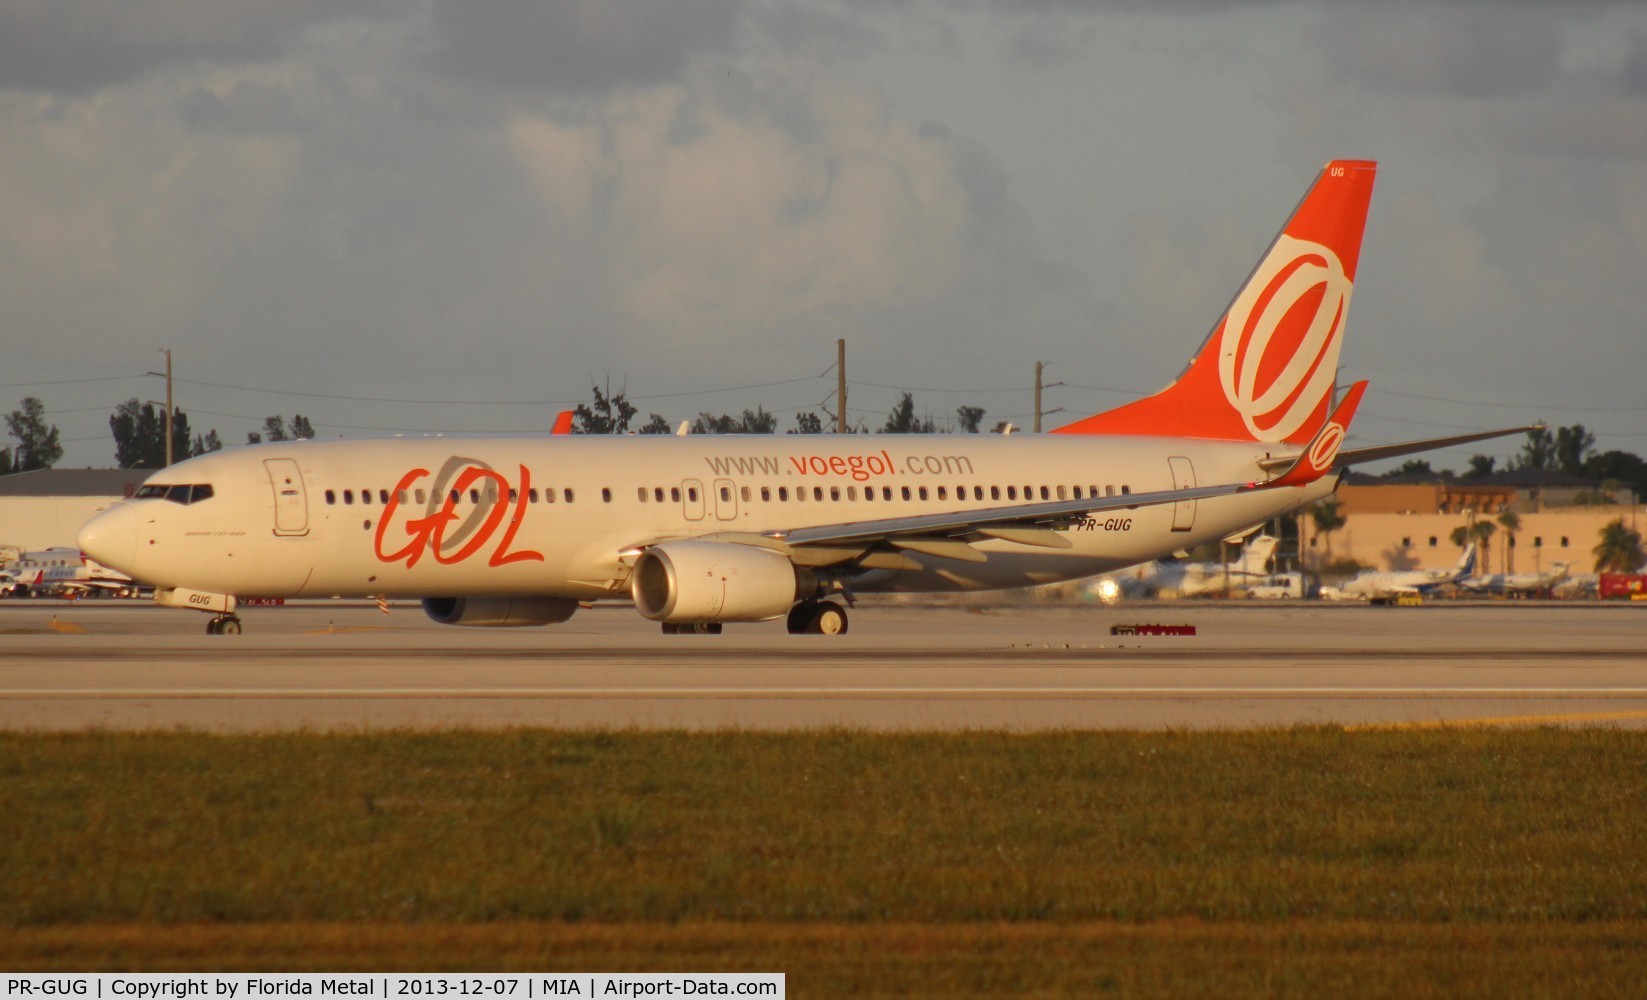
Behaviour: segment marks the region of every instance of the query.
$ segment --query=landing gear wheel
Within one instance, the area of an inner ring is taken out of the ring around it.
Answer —
[[[786,619],[787,630],[789,634],[806,634],[810,632],[813,618],[817,611],[817,604],[809,601],[796,604],[790,611]]]
[[[846,634],[849,624],[846,609],[832,602],[823,602],[818,605],[809,630],[813,634],[834,635]]]
[[[237,617],[230,615],[221,615],[211,619],[206,628],[207,633],[213,635],[239,635],[242,631],[241,621]]]
[[[718,622],[706,623],[677,623],[663,622],[662,627],[663,634],[706,634],[717,635],[722,634],[723,624]]]

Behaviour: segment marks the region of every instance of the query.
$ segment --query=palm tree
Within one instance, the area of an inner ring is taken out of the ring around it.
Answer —
[[[1327,540],[1327,561],[1331,562],[1331,548],[1330,535],[1344,526],[1347,522],[1346,516],[1342,513],[1339,501],[1334,498],[1327,498],[1309,507],[1308,511],[1317,535]]]
[[[1639,532],[1629,529],[1621,518],[1606,525],[1600,532],[1600,542],[1592,551],[1596,558],[1595,568],[1597,572],[1633,572],[1647,561],[1647,556],[1643,550],[1642,538]]]
[[[1491,521],[1473,521],[1468,525],[1455,528],[1450,536],[1452,542],[1462,548],[1472,544],[1477,545],[1478,563],[1477,573],[1484,576],[1488,571],[1489,554],[1486,543],[1497,529]]]
[[[1521,526],[1521,522],[1517,513],[1512,510],[1503,510],[1496,519],[1497,524],[1504,529],[1506,534],[1505,545],[1504,571],[1509,574],[1514,572],[1515,537]]]

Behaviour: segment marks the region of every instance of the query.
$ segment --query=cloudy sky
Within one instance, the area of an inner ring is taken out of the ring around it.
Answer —
[[[1604,449],[1647,450],[1647,6],[1600,3],[1395,2],[1371,5],[1194,0],[806,0],[213,0],[0,0],[0,412],[39,395],[66,442],[65,466],[113,464],[107,416],[124,398],[163,399],[161,348],[174,349],[179,407],[235,444],[270,414],[306,414],[323,437],[407,431],[536,431],[606,381],[669,420],[763,405],[791,428],[795,413],[833,405],[835,338],[847,339],[850,415],[876,429],[902,389],[940,421],[966,403],[1027,426],[1034,361],[1046,361],[1052,425],[1151,392],[1177,374],[1322,164],[1340,156],[1381,161],[1342,374],[1373,381],[1354,437],[1371,444],[1542,420],[1590,427]],[[1463,466],[1467,450],[1434,456],[1437,465]]]

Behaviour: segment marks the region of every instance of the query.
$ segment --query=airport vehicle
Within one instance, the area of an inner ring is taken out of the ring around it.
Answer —
[[[718,632],[724,623],[784,619],[790,632],[838,634],[847,630],[847,608],[857,593],[960,591],[1022,587],[1095,575],[1243,532],[1334,492],[1341,467],[1514,433],[1522,428],[1343,451],[1365,381],[1337,396],[1336,374],[1375,170],[1370,161],[1334,161],[1325,167],[1178,380],[1154,395],[1040,435],[535,436],[281,442],[211,453],[156,472],[136,493],[87,522],[78,539],[86,553],[155,587],[157,603],[211,612],[210,633],[239,633],[239,599],[337,595],[419,597],[435,622],[475,626],[545,625],[564,621],[590,601],[627,600],[666,632]]]
[[[1165,559],[1104,575],[1095,582],[1093,591],[1104,604],[1114,604],[1123,599],[1174,598],[1226,594],[1233,590],[1244,589],[1269,580],[1268,564],[1279,541],[1273,536],[1258,533],[1246,542],[1237,560],[1228,563]]]
[[[1566,562],[1555,562],[1549,571],[1526,574],[1508,574],[1504,573],[1470,576],[1458,582],[1459,588],[1472,594],[1516,597],[1551,592],[1554,587],[1568,577],[1571,566]]]
[[[1321,593],[1322,599],[1339,600],[1367,600],[1374,603],[1387,603],[1403,597],[1424,597],[1444,587],[1457,585],[1473,573],[1477,562],[1477,546],[1470,544],[1453,568],[1403,571],[1365,571],[1340,586],[1322,586]]]
[[[1303,573],[1293,571],[1274,574],[1265,579],[1247,585],[1247,596],[1251,599],[1274,600],[1297,600],[1306,597],[1306,585]]]
[[[1597,579],[1597,596],[1602,599],[1647,599],[1647,574],[1637,573],[1600,573]]]

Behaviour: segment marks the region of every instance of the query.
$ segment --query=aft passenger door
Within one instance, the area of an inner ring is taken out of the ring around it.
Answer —
[[[1196,485],[1196,478],[1190,458],[1179,456],[1173,456],[1168,459],[1175,490],[1193,489]],[[1173,504],[1173,520],[1171,530],[1175,532],[1189,532],[1193,527],[1197,501],[1189,500]]]
[[[294,537],[307,535],[309,531],[306,496],[302,476],[294,459],[266,459],[264,463],[269,478],[274,500],[274,535]]]

